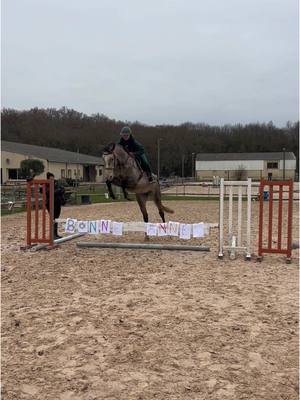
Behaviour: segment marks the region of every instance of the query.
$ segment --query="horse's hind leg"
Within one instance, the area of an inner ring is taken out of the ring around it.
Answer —
[[[161,193],[159,187],[157,187],[154,192],[153,194],[153,198],[154,202],[158,209],[159,213],[160,216],[163,222],[165,222],[165,218],[163,209],[161,201]]]

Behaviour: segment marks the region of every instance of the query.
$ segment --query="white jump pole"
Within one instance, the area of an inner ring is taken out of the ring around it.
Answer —
[[[233,204],[233,188],[231,185],[229,188],[229,210],[228,225],[228,229],[229,241],[233,240],[232,239],[232,222]]]
[[[53,241],[54,245],[57,244],[63,243],[64,242],[69,241],[82,236],[86,234],[84,233],[77,233],[73,234],[60,238]],[[40,245],[33,246],[31,250],[33,251],[37,251],[48,247],[48,244],[40,244]]]
[[[246,259],[251,259],[251,209],[252,201],[251,203],[252,188],[251,179],[248,179],[247,194],[247,242]]]
[[[219,208],[219,252],[218,256],[219,258],[223,258],[223,254],[224,236],[224,178],[221,178],[220,187],[220,192],[219,199],[220,203]]]
[[[242,235],[242,186],[239,186],[238,189],[238,219],[237,226],[238,224],[237,230],[238,228],[237,241],[237,246],[240,247],[241,247]]]
[[[230,256],[231,259],[235,259],[236,255],[235,250],[237,244],[236,241],[236,236],[233,235],[232,228],[233,208],[233,186],[230,186],[229,189],[229,203],[228,222],[228,242],[231,243],[231,247]]]

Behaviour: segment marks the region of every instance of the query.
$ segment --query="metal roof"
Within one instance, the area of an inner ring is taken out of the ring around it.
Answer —
[[[47,147],[6,141],[1,141],[1,150],[14,153],[45,159],[51,162],[68,163],[78,164],[95,165],[104,165],[104,160],[100,157],[96,157],[75,152],[68,151],[56,148]]]
[[[196,161],[227,161],[232,160],[230,161],[243,160],[266,160],[264,161],[283,160],[283,152],[264,152],[258,153],[260,152],[254,153],[198,153],[196,157]],[[285,160],[297,160],[293,152],[285,152]]]

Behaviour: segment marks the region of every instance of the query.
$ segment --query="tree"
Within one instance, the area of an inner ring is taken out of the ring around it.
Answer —
[[[45,167],[42,161],[38,159],[25,159],[27,160],[22,160],[20,164],[21,172],[22,176],[23,176],[27,178],[33,178],[37,175],[39,175],[44,172]]]
[[[157,140],[161,137],[161,167],[166,175],[174,173],[180,176],[182,167],[182,154],[215,153],[222,153],[281,152],[284,146],[287,152],[294,152],[297,158],[297,171],[299,171],[299,122],[288,122],[286,127],[280,128],[271,123],[256,123],[215,126],[211,126],[203,122],[199,123],[186,122],[178,126],[167,124],[152,126],[137,121],[133,122],[111,119],[100,113],[89,115],[64,107],[57,109],[53,108],[43,109],[37,107],[30,110],[23,110],[5,109],[1,110],[1,139],[9,141],[57,148],[77,152],[100,157],[104,146],[108,143],[117,141],[122,126],[129,125],[137,139],[143,144],[153,168],[157,165]],[[187,161],[191,163],[191,156]]]

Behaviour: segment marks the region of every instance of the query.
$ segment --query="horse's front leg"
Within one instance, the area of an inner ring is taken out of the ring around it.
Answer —
[[[112,189],[112,183],[111,181],[107,179],[106,181],[106,185],[109,193],[109,195],[112,199],[116,199],[116,198]]]
[[[148,215],[146,207],[147,198],[148,196],[144,194],[136,194],[136,198],[143,216],[143,219],[145,223],[148,223]],[[145,240],[149,240],[149,238],[147,234],[145,232]]]

